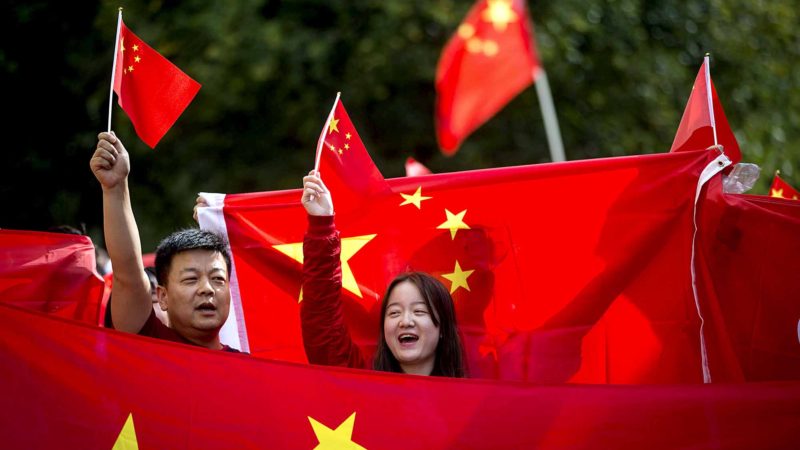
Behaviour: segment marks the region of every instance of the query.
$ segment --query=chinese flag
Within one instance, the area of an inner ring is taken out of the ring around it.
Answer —
[[[673,143],[670,152],[705,149],[714,144],[713,132],[708,103],[708,92],[705,79],[706,61],[700,67]],[[709,77],[717,136],[717,142],[723,146],[725,153],[734,164],[741,160],[741,153],[738,143],[725,115],[724,110],[716,92],[713,82]]]
[[[0,303],[13,305],[95,325],[101,320],[101,301],[104,290],[104,282],[96,272],[94,247],[89,237],[69,234],[11,230],[0,230]]]
[[[118,96],[118,103],[129,116],[139,137],[151,148],[155,147],[196,95],[201,85],[195,81],[141,40],[120,21],[120,41],[118,45],[116,71],[114,78],[114,90]]]
[[[478,0],[444,49],[437,68],[436,79],[437,100],[436,105],[436,131],[441,151],[448,156],[454,154],[465,138],[505,106],[513,97],[533,83],[540,65],[532,35],[532,26],[529,20],[524,0]]]
[[[781,178],[778,173],[776,173],[773,180],[770,190],[770,197],[780,198],[784,198],[796,200],[800,199],[800,193],[790,185]]]

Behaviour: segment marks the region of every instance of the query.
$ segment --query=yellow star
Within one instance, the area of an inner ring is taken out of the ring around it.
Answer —
[[[141,59],[138,55],[134,57],[134,61],[137,63],[139,63]]]
[[[774,189],[774,187],[771,191],[771,197],[780,198],[785,198],[783,195],[783,188],[778,189]]]
[[[138,51],[139,49],[138,45],[136,44],[134,44],[132,48],[133,48],[134,51]]]
[[[128,68],[128,71],[131,72],[135,69],[134,68],[131,64]]]
[[[338,127],[338,125],[339,119],[337,119],[333,118],[330,123],[329,126],[328,134],[330,134],[334,131],[339,132]]]
[[[482,12],[482,17],[484,21],[492,23],[496,31],[501,32],[505,31],[509,23],[516,22],[519,18],[518,14],[511,8],[511,0],[488,0],[488,7]]]
[[[342,287],[360,298],[363,298],[362,294],[352,271],[349,265],[349,260],[369,242],[377,235],[375,234],[345,238],[341,238],[341,247],[340,258],[342,269]],[[301,264],[303,263],[303,242],[275,245],[272,247]]]
[[[346,144],[345,142],[344,147],[346,150],[350,148],[349,144],[347,142]]]
[[[331,144],[328,144],[329,149],[333,151],[335,151],[335,147]]]
[[[458,261],[456,261],[454,271],[453,273],[446,274],[442,274],[443,277],[450,281],[451,281],[450,294],[452,294],[460,287],[464,287],[467,291],[471,291],[467,280],[475,270],[470,270],[464,271],[462,270]]]
[[[127,74],[127,68],[124,68],[123,71],[124,74]]]
[[[338,149],[338,151],[339,155],[343,155],[343,151],[342,149]]]
[[[345,136],[347,140],[350,140],[351,139],[351,135],[348,131]]]
[[[324,450],[328,449],[333,450],[365,450],[365,448],[352,441],[352,436],[356,412],[354,412],[343,422],[335,429],[331,429],[309,416],[307,416],[314,432],[319,443],[314,450]]]
[[[400,205],[401,206],[411,204],[415,205],[418,209],[421,209],[421,202],[433,197],[423,196],[421,194],[421,186],[419,186],[415,193],[411,195],[400,193],[404,200]]]
[[[456,234],[459,229],[471,229],[463,220],[464,217],[467,211],[466,209],[455,215],[449,211],[450,210],[445,209],[447,220],[443,223],[438,226],[437,229],[450,229],[451,239],[454,240]]]
[[[124,36],[121,40],[120,45],[120,51],[123,52],[125,51],[124,42]]]
[[[129,415],[119,435],[112,448],[112,450],[138,450],[138,444],[132,414]]]

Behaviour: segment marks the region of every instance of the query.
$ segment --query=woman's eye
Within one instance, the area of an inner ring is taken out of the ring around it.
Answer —
[[[425,310],[416,310],[413,312],[417,315],[426,315],[429,313]]]
[[[399,316],[399,311],[389,311],[387,314],[388,317],[393,318]]]

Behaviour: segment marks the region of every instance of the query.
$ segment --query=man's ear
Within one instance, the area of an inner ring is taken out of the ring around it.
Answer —
[[[168,310],[168,305],[167,298],[168,296],[166,288],[160,285],[156,285],[156,292],[160,308],[163,312]]]

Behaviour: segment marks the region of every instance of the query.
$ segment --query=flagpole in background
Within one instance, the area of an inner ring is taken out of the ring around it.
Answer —
[[[712,128],[714,141],[714,146],[718,145],[717,132],[716,128],[713,104],[712,95],[712,91],[710,73],[710,53],[706,53],[704,58],[705,76],[705,80],[709,112],[710,122]]]
[[[540,65],[534,71],[533,76],[535,85],[544,122],[546,134],[551,156],[552,162],[561,162],[566,160],[559,126],[548,80],[546,73]]]
[[[119,6],[118,15],[118,19],[116,35],[114,56],[112,68],[112,74],[111,78],[109,102],[108,113],[108,119],[107,130],[110,134],[111,130],[112,112],[114,89],[116,69],[119,47],[119,39],[121,27],[122,16],[122,12],[123,8]]]

